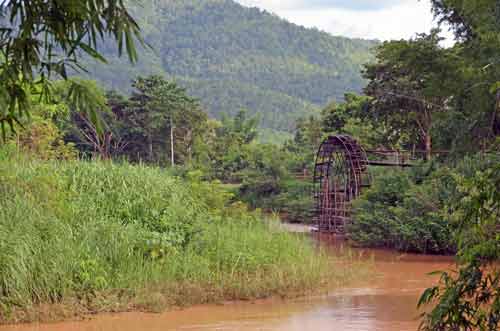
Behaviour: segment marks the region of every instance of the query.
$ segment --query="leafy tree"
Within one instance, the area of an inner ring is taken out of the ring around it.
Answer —
[[[173,159],[174,153],[180,157],[178,161],[182,162],[191,155],[195,137],[202,131],[207,120],[206,114],[201,110],[198,102],[186,94],[185,90],[172,81],[168,81],[161,77],[153,75],[148,77],[138,77],[132,84],[135,90],[127,102],[115,104],[112,110],[125,122],[123,135],[127,136],[127,140],[131,142],[131,149],[127,153],[138,156],[147,160],[158,162],[162,160],[162,155],[170,155]]]
[[[254,142],[257,137],[257,127],[259,120],[255,117],[247,118],[247,110],[240,110],[236,116],[232,118],[224,116],[220,126],[215,131],[216,135],[213,147],[212,159],[213,167],[216,177],[220,179],[233,180],[237,179],[240,171],[244,170],[249,166],[250,152],[249,146]]]
[[[445,22],[451,26],[457,38],[462,41],[470,42],[472,41],[477,42],[478,39],[491,38],[490,41],[498,40],[498,36],[494,36],[500,27],[500,6],[497,0],[492,0],[467,1],[459,0],[431,0],[434,13],[441,23]]]
[[[455,99],[456,107],[463,109],[471,109],[466,115],[473,118],[472,129],[467,129],[469,134],[487,141],[479,142],[487,149],[487,144],[500,135],[500,85],[499,81],[500,73],[500,6],[498,1],[492,0],[469,1],[453,0],[432,0],[434,14],[440,21],[449,24],[460,42],[456,47],[459,51],[459,55],[463,60],[463,70],[467,75],[467,79],[462,89]]]
[[[397,146],[399,142],[398,140],[399,136],[391,135],[391,131],[387,129],[383,122],[377,120],[370,111],[370,107],[371,98],[366,96],[362,96],[352,93],[346,93],[344,97],[345,101],[341,103],[333,102],[323,109],[321,118],[322,126],[322,130],[327,134],[346,134],[354,137],[365,147],[371,147],[375,148],[380,146],[389,148]]]
[[[322,120],[323,130],[326,132],[342,132],[349,119],[354,118],[361,118],[366,117],[366,112],[370,99],[369,97],[364,96],[360,96],[354,93],[346,93],[344,97],[345,101],[341,103],[335,102],[330,103],[329,105],[322,110]]]
[[[400,136],[409,135],[408,144],[413,140],[419,141],[426,151],[427,158],[431,159],[433,131],[437,118],[447,111],[447,101],[453,94],[453,88],[457,78],[456,59],[452,50],[445,49],[439,46],[440,39],[438,30],[434,30],[428,35],[422,34],[411,40],[406,40],[386,42],[377,49],[377,62],[366,66],[364,76],[370,81],[364,91],[374,99],[371,104],[373,115],[377,120],[386,124],[394,132],[393,136]]]
[[[450,206],[452,214],[451,220],[458,228],[454,238],[458,242],[457,273],[441,273],[441,281],[439,285],[425,291],[420,300],[420,305],[435,304],[432,310],[422,315],[424,319],[421,328],[425,330],[498,330],[500,322],[500,274],[498,270],[498,262],[500,258],[500,238],[498,234],[500,215],[500,169],[497,162],[492,163],[488,168],[468,175],[457,177],[464,197]],[[460,42],[458,47],[468,75],[469,80],[456,100],[457,105],[463,110],[473,106],[476,113],[474,127],[480,127],[482,136],[490,140],[499,135],[500,87],[498,80],[500,73],[498,54],[500,50],[500,7],[498,1],[492,0],[470,1],[448,0],[432,0],[433,9],[440,21],[450,24]]]
[[[53,122],[48,119],[40,118],[36,115],[31,117],[32,121],[25,128],[16,138],[15,140],[20,149],[26,154],[44,160],[71,160],[77,158],[78,152],[72,143],[66,143],[64,140],[64,136]]]
[[[460,189],[465,196],[455,204],[452,219],[458,230],[455,238],[458,243],[458,271],[454,273],[441,272],[441,285],[426,290],[422,296],[419,304],[423,305],[436,302],[436,306],[428,313],[424,314],[424,318],[422,326],[422,330],[480,330],[497,331],[500,324],[500,273],[498,269],[498,262],[500,258],[500,236],[498,232],[500,225],[500,166],[497,164],[482,172],[478,172],[472,177],[459,177]]]
[[[105,63],[104,57],[97,51],[98,42],[105,37],[111,37],[118,45],[119,55],[125,49],[131,61],[138,60],[133,38],[140,39],[139,27],[129,13],[123,0],[84,0],[80,1],[36,0],[19,1],[15,0],[5,0],[0,5],[0,85],[0,126],[5,137],[7,124],[13,131],[15,122],[20,124],[19,118],[29,115],[30,107],[30,92],[37,89],[41,97],[48,98],[51,94],[50,81],[54,76],[67,79],[68,66],[76,69],[81,68],[79,61],[82,52]],[[81,90],[73,89],[73,95]]]
[[[36,115],[41,108],[46,119],[50,119],[57,127],[63,136],[65,141],[74,144],[82,154],[92,154],[107,159],[111,157],[120,144],[119,138],[113,130],[113,124],[114,118],[108,107],[105,94],[101,87],[94,81],[73,78],[71,81],[65,80],[60,80],[52,83],[52,95],[50,100],[41,100],[38,98],[33,98],[32,102],[33,106],[33,113]]]
[[[312,171],[312,165],[313,165],[317,150],[322,141],[324,133],[323,134],[321,120],[314,116],[309,116],[311,117],[299,119],[297,122],[297,128],[293,139],[285,143],[284,148],[292,156],[291,164],[289,164],[289,170],[296,172],[302,172],[306,174],[308,171]]]
[[[67,139],[74,140],[80,147],[81,151],[89,151],[95,156],[105,159],[110,159],[115,150],[119,149],[120,141],[113,129],[112,123],[114,119],[107,104],[106,96],[102,89],[95,81],[91,81],[78,79],[69,84],[64,81],[60,83],[63,89],[60,95],[62,100],[69,100],[68,104],[70,108],[72,121],[69,126]],[[74,93],[75,88],[81,89],[86,97],[78,97],[81,93]],[[104,118],[104,125],[102,120]]]
[[[258,133],[257,126],[259,123],[258,117],[248,118],[248,113],[246,109],[242,109],[233,117],[235,118],[230,118],[226,115],[223,116],[222,121],[222,125],[219,130],[218,135],[222,137],[228,137],[231,139],[236,139],[239,144],[248,144],[254,141],[257,137]]]

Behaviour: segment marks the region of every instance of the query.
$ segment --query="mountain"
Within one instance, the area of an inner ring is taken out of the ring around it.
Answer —
[[[192,94],[198,98],[212,116],[219,117],[222,113],[233,114],[242,108],[247,108],[251,114],[259,114],[263,128],[285,131],[293,130],[296,118],[315,112],[329,101],[341,99],[346,91],[359,92],[365,83],[360,75],[361,66],[372,59],[371,49],[378,42],[333,36],[315,29],[307,29],[288,22],[274,15],[256,8],[247,8],[231,0],[156,0],[140,1],[129,1],[134,15],[142,27],[145,39],[151,48],[141,49],[139,64],[131,66],[125,58],[117,58],[111,43],[103,45],[102,51],[108,57],[109,65],[87,61],[88,77],[102,81],[106,87],[127,92],[132,78],[140,74],[159,73],[176,80]]]

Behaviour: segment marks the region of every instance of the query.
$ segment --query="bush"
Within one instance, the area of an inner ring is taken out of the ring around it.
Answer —
[[[498,268],[500,257],[500,163],[483,162],[480,170],[469,176],[459,175],[455,176],[460,191],[466,194],[463,198],[450,205],[451,215],[450,220],[457,228],[453,237],[458,244],[456,272],[440,272],[440,281],[438,285],[428,289],[423,293],[419,302],[419,306],[426,307],[421,330],[498,330],[500,322],[500,272]],[[432,309],[428,308],[432,304]]]
[[[447,219],[445,206],[452,197],[453,188],[449,186],[450,177],[447,169],[442,169],[423,179],[416,174],[403,171],[396,171],[375,180],[373,187],[354,204],[354,219],[349,231],[351,239],[357,243],[364,246],[387,247],[405,251],[424,253],[452,253],[455,249],[455,245],[450,239],[452,229]]]
[[[293,179],[282,181],[281,186],[281,194],[278,195],[273,202],[273,208],[281,212],[286,221],[290,222],[305,223],[307,224],[312,222],[314,209],[313,189],[313,185],[311,181],[308,181]]]
[[[266,210],[278,213],[285,221],[293,222],[310,223],[312,220],[312,216],[314,205],[314,201],[312,195],[312,183],[307,181],[292,179],[287,179],[277,180],[267,177],[258,177],[255,179],[247,179],[240,188],[238,196],[241,200],[247,203],[254,208],[262,208]]]
[[[495,156],[476,156],[465,158],[452,166],[448,165],[423,164],[410,171],[395,170],[388,173],[378,175],[375,179],[372,187],[361,196],[354,204],[354,217],[349,229],[350,239],[362,246],[395,248],[399,250],[423,253],[454,253],[456,249],[456,244],[452,238],[454,227],[450,221],[450,206],[460,200],[465,194],[458,189],[457,177],[462,176],[468,177],[498,161]]]
[[[392,247],[394,244],[393,236],[398,223],[392,210],[393,208],[402,204],[404,199],[404,193],[411,187],[411,182],[408,174],[402,171],[396,171],[384,176],[376,178],[372,187],[357,200],[354,202],[354,214],[353,221],[348,230],[350,239],[360,245],[374,247]]]
[[[55,159],[62,160],[73,160],[77,158],[78,152],[73,143],[66,143],[63,138],[63,135],[52,120],[35,117],[33,121],[23,130],[16,137],[15,143],[24,153],[40,159],[47,160]]]

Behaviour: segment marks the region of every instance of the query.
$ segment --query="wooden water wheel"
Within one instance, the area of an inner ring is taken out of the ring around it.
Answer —
[[[366,154],[362,147],[352,137],[344,135],[329,136],[321,145],[317,153],[314,171],[314,197],[316,202],[315,219],[319,231],[341,235],[344,235],[351,216],[351,202],[360,194],[363,187],[369,186],[370,181],[367,169],[368,162]]]

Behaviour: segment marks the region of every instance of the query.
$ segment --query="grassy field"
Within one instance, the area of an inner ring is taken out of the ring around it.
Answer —
[[[142,166],[83,161],[45,162],[26,159],[0,151],[0,322],[16,322],[70,318],[87,313],[134,310],[159,311],[169,307],[229,300],[241,300],[274,296],[295,296],[325,288],[346,278],[347,269],[336,270],[327,256],[317,251],[309,239],[278,231],[273,221],[249,212],[242,203],[228,204],[232,195],[218,184],[201,182],[195,178],[186,180],[171,176],[164,170]]]

